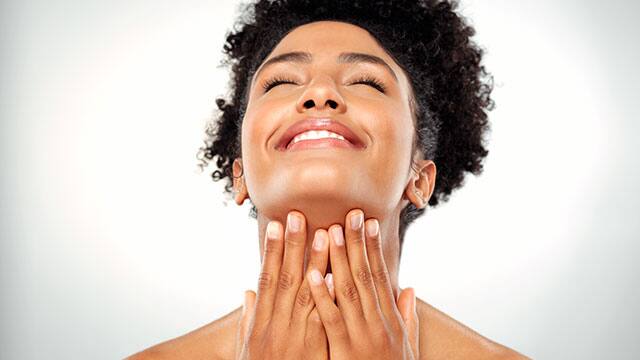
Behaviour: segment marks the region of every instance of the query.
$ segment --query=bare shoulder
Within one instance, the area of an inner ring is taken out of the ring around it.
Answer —
[[[479,359],[515,360],[530,359],[516,351],[486,338],[422,300],[417,298],[417,307],[420,323],[420,348],[421,358],[432,360],[443,359],[451,360],[460,359],[470,360]],[[221,360],[233,358],[237,325],[240,316],[241,308],[237,308],[221,318],[179,337],[165,341],[132,355],[124,360],[203,359]]]
[[[421,358],[430,359],[479,359],[516,360],[530,359],[512,349],[488,339],[420,299],[417,299],[417,308],[420,324],[420,348]]]
[[[235,333],[242,308],[237,308],[223,317],[179,337],[162,342],[130,356],[124,360],[157,360],[170,359],[174,360],[187,359],[207,359],[216,360],[233,358],[234,349]]]

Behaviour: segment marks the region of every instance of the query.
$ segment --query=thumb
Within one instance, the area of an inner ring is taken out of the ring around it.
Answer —
[[[253,290],[246,290],[244,294],[244,301],[242,311],[240,327],[241,333],[244,336],[248,330],[255,308],[256,294]]]
[[[238,358],[241,354],[250,324],[255,307],[256,293],[251,290],[247,290],[244,294],[244,299],[236,336],[236,358]]]
[[[415,292],[413,288],[406,288],[401,291],[398,297],[398,301],[397,305],[408,332],[408,339],[410,343],[414,357],[414,359],[419,359],[419,321],[417,313]]]

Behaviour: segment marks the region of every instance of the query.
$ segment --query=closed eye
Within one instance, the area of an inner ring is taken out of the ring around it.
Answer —
[[[275,77],[265,81],[262,86],[265,92],[267,92],[274,87],[275,87],[282,84],[297,84],[296,82],[290,79],[281,77]]]
[[[376,89],[382,93],[386,93],[386,87],[383,83],[376,79],[372,77],[366,76],[363,77],[358,79],[351,83],[352,85],[355,84],[365,84],[370,86]]]
[[[372,77],[364,76],[350,83],[350,85],[361,84],[369,85],[382,93],[386,93],[386,86],[380,81]],[[279,85],[284,84],[291,84],[298,85],[295,81],[291,79],[282,77],[275,77],[265,81],[262,86],[265,92],[267,92],[273,88]]]

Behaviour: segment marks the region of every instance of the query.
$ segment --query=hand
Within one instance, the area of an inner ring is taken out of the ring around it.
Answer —
[[[378,220],[369,218],[366,223],[367,233],[365,238],[364,229],[364,213],[360,210],[352,210],[347,216],[345,236],[340,225],[332,225],[329,230],[330,244],[329,251],[337,301],[337,307],[331,299],[330,294],[322,279],[322,268],[310,268],[306,277],[311,285],[311,292],[327,335],[329,346],[330,358],[334,360],[349,359],[419,359],[418,334],[418,318],[415,307],[415,296],[412,289],[406,289],[400,294],[397,307],[394,299],[388,272],[383,255]]]
[[[328,359],[327,341],[324,328],[313,302],[307,280],[302,275],[306,241],[306,220],[300,212],[292,212],[288,214],[287,227],[283,238],[282,225],[274,220],[268,224],[261,272],[258,284],[257,294],[250,290],[245,293],[245,302],[236,339],[236,359],[313,359],[324,360]],[[327,266],[329,243],[327,231],[319,228],[314,235],[314,242],[310,255],[308,267],[320,269],[322,278]],[[334,287],[329,273],[324,282],[330,290]],[[336,294],[331,290],[328,301],[332,301]]]

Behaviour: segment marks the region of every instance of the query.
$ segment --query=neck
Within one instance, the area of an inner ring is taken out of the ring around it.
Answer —
[[[366,208],[361,208],[365,214],[365,220],[371,218],[375,218],[379,221],[384,260],[387,266],[394,295],[396,298],[399,292],[398,282],[399,268],[399,256],[400,252],[398,231],[399,227],[399,218],[401,206],[406,204],[400,204],[397,208],[385,214],[375,214],[371,211],[368,213]],[[307,261],[314,234],[317,229],[323,229],[327,230],[332,224],[340,224],[344,229],[345,216],[351,208],[342,209],[342,211],[336,211],[335,204],[330,211],[326,208],[313,208],[297,207],[294,209],[303,213],[306,219],[307,243],[305,254],[304,266],[306,270]],[[277,221],[284,225],[286,224],[286,217],[289,210],[269,216],[259,211],[257,216],[258,224],[260,254],[262,259],[264,239],[267,224],[271,221]]]

